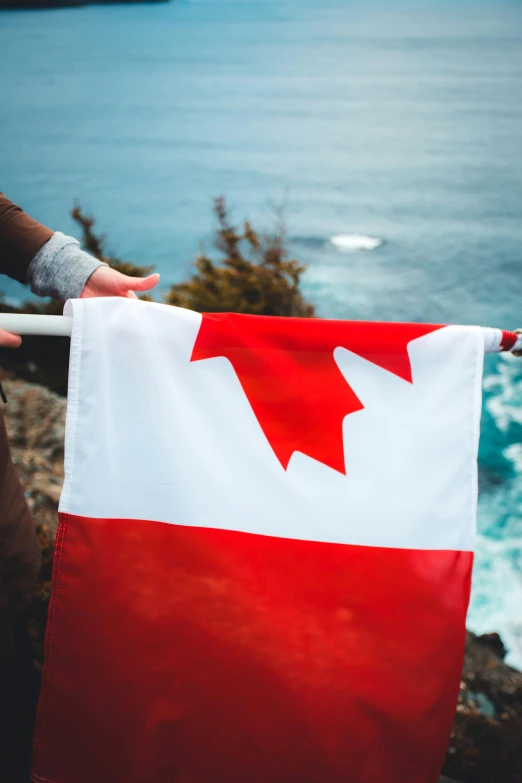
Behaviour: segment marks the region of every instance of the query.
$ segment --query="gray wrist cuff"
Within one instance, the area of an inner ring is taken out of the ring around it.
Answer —
[[[43,245],[33,258],[28,268],[27,279],[30,284],[32,292],[40,296],[49,296],[63,300],[79,298],[88,279],[99,266],[108,266],[79,248],[79,242],[74,238],[57,231],[47,243]]]

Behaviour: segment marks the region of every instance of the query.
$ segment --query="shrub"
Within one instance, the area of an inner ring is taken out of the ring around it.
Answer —
[[[221,257],[218,261],[214,261],[206,254],[199,255],[195,261],[196,272],[188,281],[172,286],[166,300],[168,304],[184,307],[200,312],[231,312],[264,315],[309,317],[314,315],[314,307],[305,301],[300,291],[300,282],[305,266],[290,258],[287,247],[284,222],[280,212],[273,233],[257,233],[247,220],[241,231],[230,223],[225,201],[222,197],[215,199],[214,210],[218,223],[214,243]]]

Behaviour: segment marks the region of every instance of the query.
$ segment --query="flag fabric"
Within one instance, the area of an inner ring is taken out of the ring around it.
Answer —
[[[67,304],[73,317],[66,436],[65,481],[61,501],[42,690],[35,737],[33,780],[50,783],[434,783],[440,773],[456,707],[463,655],[475,532],[483,338],[479,327],[388,324],[197,313],[167,306],[122,299],[86,299]]]

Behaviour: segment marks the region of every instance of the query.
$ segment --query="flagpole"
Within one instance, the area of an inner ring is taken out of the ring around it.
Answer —
[[[73,319],[72,316],[61,316],[30,314],[22,314],[0,313],[0,329],[20,335],[49,336],[71,336]]]
[[[43,336],[59,336],[70,337],[72,332],[73,317],[69,316],[61,316],[30,314],[22,314],[0,313],[0,328],[20,335]],[[482,327],[485,353],[511,352],[516,355],[522,355],[522,330],[512,332],[490,327]]]

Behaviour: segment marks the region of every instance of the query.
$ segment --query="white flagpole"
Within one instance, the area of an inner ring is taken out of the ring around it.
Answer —
[[[0,313],[0,329],[20,335],[55,336],[71,336],[73,316],[60,316],[29,314],[20,314]]]
[[[51,336],[71,336],[73,318],[69,316],[56,316],[48,315],[0,313],[0,328],[20,335]],[[507,332],[497,328],[483,327],[485,353],[494,353],[506,351],[519,355],[522,350],[522,329],[515,333]]]

